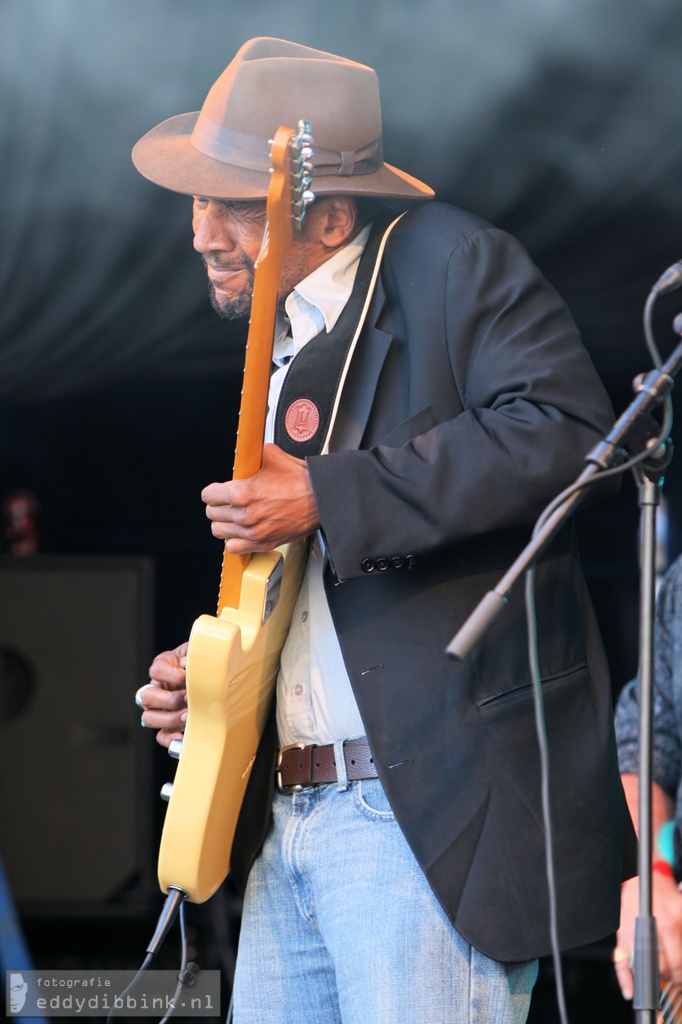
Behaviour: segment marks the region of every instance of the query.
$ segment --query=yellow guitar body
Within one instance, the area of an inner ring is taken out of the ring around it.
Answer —
[[[195,621],[190,638],[187,666],[188,717],[185,736],[166,813],[158,860],[158,878],[163,892],[170,886],[181,888],[192,902],[203,902],[215,892],[229,871],[232,842],[241,804],[272,699],[281,650],[286,636],[305,567],[307,547],[303,540],[274,551],[253,556],[243,576],[239,609],[225,608],[219,617],[204,614]],[[277,602],[266,619],[266,606],[270,598],[268,583],[283,557],[283,571]]]

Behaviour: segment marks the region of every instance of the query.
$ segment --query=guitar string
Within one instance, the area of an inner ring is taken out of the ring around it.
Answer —
[[[677,985],[671,982],[667,982],[661,989],[661,999],[659,1007],[661,1012],[659,1019],[661,1024],[675,1024],[676,1019],[680,1020],[677,1014],[682,1007],[682,993]]]

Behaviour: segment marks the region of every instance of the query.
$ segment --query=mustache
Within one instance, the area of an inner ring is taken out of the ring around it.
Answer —
[[[249,256],[245,254],[232,258],[222,258],[214,256],[210,257],[202,254],[201,258],[204,265],[207,269],[211,268],[215,270],[226,270],[230,271],[234,270],[245,269],[250,273],[254,272],[255,263]]]

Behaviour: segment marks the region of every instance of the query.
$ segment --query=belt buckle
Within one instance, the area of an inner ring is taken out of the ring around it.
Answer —
[[[284,794],[294,792],[298,792],[302,791],[304,787],[299,784],[288,784],[284,782],[282,778],[281,767],[284,753],[296,749],[301,750],[305,748],[306,744],[302,742],[297,742],[281,748],[278,753],[276,769],[276,785],[279,792]]]

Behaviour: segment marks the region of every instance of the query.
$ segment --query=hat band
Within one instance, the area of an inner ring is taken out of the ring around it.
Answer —
[[[270,154],[271,142],[262,137],[231,129],[217,123],[200,113],[190,139],[192,146],[203,154],[219,161],[246,169],[268,173],[271,167]],[[381,137],[355,151],[338,151],[314,148],[313,159],[313,174],[322,175],[334,174],[343,177],[373,173],[383,167],[383,152]]]

